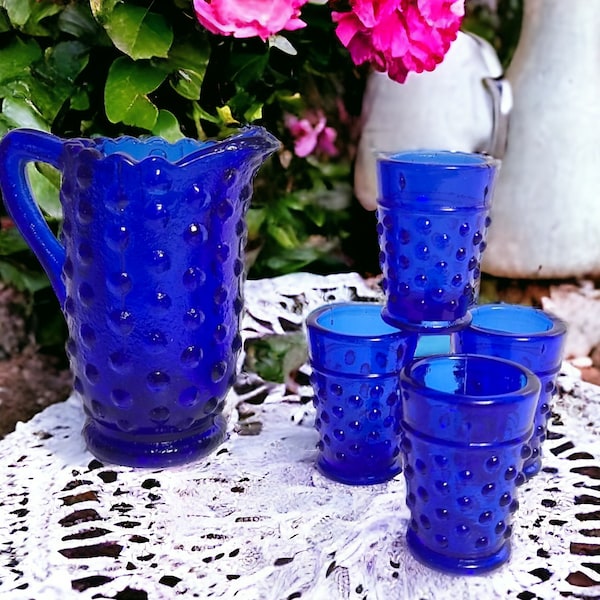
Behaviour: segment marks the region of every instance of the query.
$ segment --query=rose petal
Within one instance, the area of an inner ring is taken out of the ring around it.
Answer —
[[[194,7],[198,21],[207,29],[213,33],[220,35],[234,36],[238,38],[259,37],[264,40],[283,30],[294,30],[307,26],[299,17],[301,8],[309,0],[209,0],[193,0]]]

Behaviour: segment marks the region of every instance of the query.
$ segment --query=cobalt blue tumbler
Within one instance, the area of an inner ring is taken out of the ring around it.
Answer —
[[[346,484],[368,484],[384,482],[401,472],[399,442],[400,425],[398,379],[401,367],[413,357],[417,337],[389,325],[381,319],[381,304],[350,302],[325,305],[313,311],[307,318],[308,347],[315,393],[314,403],[316,408],[315,426],[320,435],[317,468],[327,477]]]
[[[407,491],[406,502],[412,514],[406,537],[410,550],[422,562],[439,570],[464,574],[477,574],[494,568],[509,558],[512,514],[518,509],[517,486],[522,481],[523,449],[530,437],[540,384],[535,374],[516,363],[493,357],[447,354],[416,359],[402,370],[400,380],[403,413],[401,446]]]
[[[524,472],[528,479],[538,473],[541,467],[542,444],[547,434],[547,422],[551,413],[550,405],[555,389],[556,378],[561,365],[567,328],[562,320],[542,310],[527,306],[499,303],[478,306],[471,311],[473,320],[469,327],[462,331],[453,334],[453,342],[457,352],[482,354],[506,358],[517,362],[533,371],[541,381],[541,390],[535,417],[534,430],[529,443],[530,455],[525,459]]]
[[[409,151],[393,154],[381,154],[378,159],[378,232],[380,251],[380,262],[384,277],[382,284],[387,299],[382,317],[392,325],[425,333],[442,333],[459,329],[470,321],[468,309],[476,303],[479,291],[480,263],[485,246],[494,184],[500,161],[484,155],[444,151]]]

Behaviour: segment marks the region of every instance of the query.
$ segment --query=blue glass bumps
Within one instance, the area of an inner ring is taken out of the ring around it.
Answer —
[[[327,477],[346,484],[368,484],[386,481],[400,472],[399,432],[400,428],[400,401],[398,389],[398,374],[403,365],[413,357],[417,336],[399,330],[385,323],[381,318],[381,304],[354,302],[325,305],[310,313],[306,322],[316,410],[315,426],[320,435],[317,467]]]
[[[464,330],[452,334],[456,352],[472,353],[495,356],[512,360],[532,370],[541,379],[541,391],[536,412],[533,433],[529,442],[530,454],[525,460],[524,472],[528,479],[538,473],[542,463],[542,444],[547,434],[547,423],[551,413],[551,403],[555,388],[556,377],[560,369],[566,337],[566,324],[560,319],[542,310],[531,307],[501,303],[480,305],[472,310],[472,323]]]
[[[493,357],[470,355],[437,355],[417,359],[402,370],[400,380],[402,399],[402,450],[407,491],[406,501],[412,515],[407,535],[408,547],[419,560],[435,568],[455,573],[476,574],[495,568],[509,558],[512,514],[518,509],[517,486],[524,481],[522,469],[540,389],[540,382],[532,372],[516,363]]]
[[[380,262],[384,277],[382,284],[387,299],[382,317],[394,326],[425,332],[448,332],[466,325],[470,318],[467,310],[477,301],[480,277],[480,263],[485,247],[494,182],[500,161],[483,155],[457,152],[423,150],[380,155],[377,160],[379,193],[377,209]]]
[[[78,139],[63,140],[42,132],[23,130],[9,131],[0,144],[0,184],[10,214],[46,269],[64,311],[69,331],[67,350],[74,375],[74,388],[82,397],[87,418],[84,434],[89,448],[100,460],[136,466],[164,466],[188,461],[208,453],[225,438],[224,399],[234,380],[237,357],[242,344],[238,325],[243,306],[242,286],[244,269],[243,253],[246,236],[245,214],[252,194],[252,179],[265,158],[279,146],[276,140],[261,128],[249,128],[223,142],[199,142],[185,138],[172,145],[159,138]],[[61,200],[65,220],[59,240],[55,238],[38,211],[23,173],[25,164],[36,159],[57,167],[62,173]]]

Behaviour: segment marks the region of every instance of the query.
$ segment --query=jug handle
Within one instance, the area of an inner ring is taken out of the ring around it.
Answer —
[[[41,131],[25,129],[15,129],[7,133],[0,142],[0,185],[7,210],[20,233],[36,255],[46,273],[62,308],[66,298],[66,291],[61,275],[65,259],[65,249],[50,229],[33,197],[27,178],[25,169],[28,163],[34,161],[47,163],[59,169],[63,145],[63,141],[54,135]]]

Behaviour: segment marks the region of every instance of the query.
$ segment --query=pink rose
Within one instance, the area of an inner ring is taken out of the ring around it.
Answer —
[[[464,0],[382,0],[378,2],[371,0],[350,0],[351,12],[332,12],[333,19],[337,24],[336,33],[343,45],[347,47],[355,64],[371,63],[376,70],[388,73],[391,78],[401,83],[404,82],[409,72],[432,71],[442,60],[456,36],[464,14]]]
[[[335,156],[339,153],[335,145],[335,141],[337,137],[337,133],[333,128],[326,126],[326,118],[324,114],[320,111],[309,111],[305,117],[301,119],[294,115],[288,113],[285,117],[285,124],[295,141],[294,148],[295,154],[299,157],[305,157],[316,151],[331,156]]]
[[[223,35],[231,35],[238,38],[247,38],[257,36],[265,41],[272,35],[284,30],[294,30],[305,27],[306,23],[300,19],[300,9],[309,0],[194,0],[194,6],[197,18],[201,25],[214,34]]]

